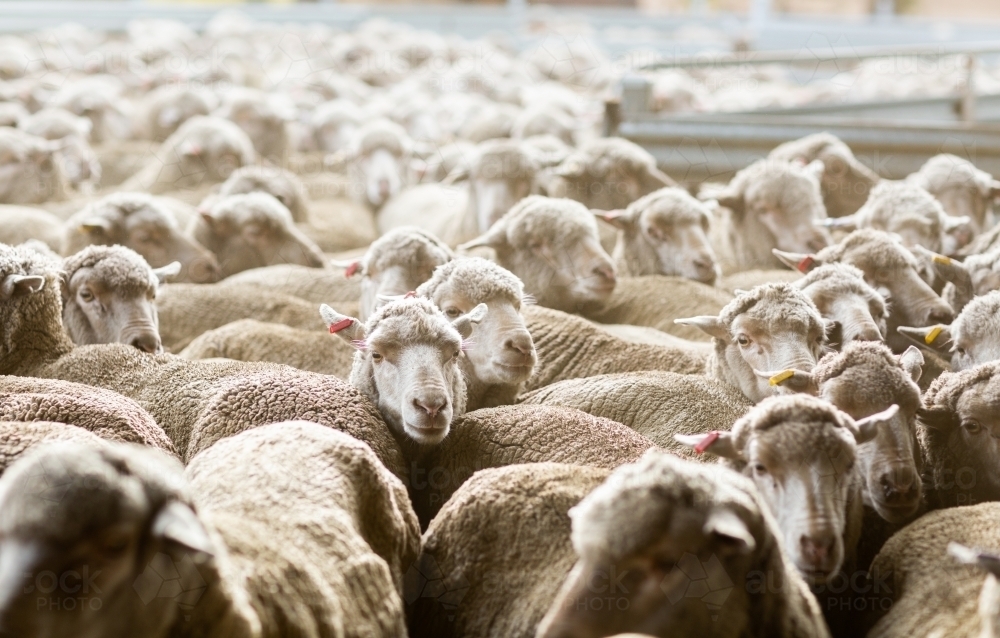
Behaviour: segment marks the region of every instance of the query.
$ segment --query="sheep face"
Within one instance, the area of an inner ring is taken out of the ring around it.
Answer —
[[[295,175],[283,169],[261,166],[251,166],[242,168],[234,172],[222,186],[219,193],[220,197],[255,192],[262,192],[270,194],[289,210],[295,222],[307,222],[307,206],[305,188]]]
[[[255,148],[260,155],[271,158],[280,158],[286,153],[288,145],[288,135],[285,123],[291,116],[267,102],[265,94],[256,94],[251,97],[239,97],[221,107],[217,114],[230,120],[243,130],[252,141]]]
[[[898,240],[883,232],[871,230],[859,230],[850,234],[839,244],[828,248],[815,255],[796,253],[775,253],[786,265],[806,271],[827,263],[838,262],[854,266],[862,271],[866,282],[880,291],[884,291],[889,302],[888,333],[887,343],[896,351],[903,351],[910,343],[895,330],[900,326],[925,326],[951,323],[954,315],[952,308],[936,294],[920,275],[919,262]]]
[[[323,266],[325,261],[320,249],[294,225],[290,212],[271,195],[260,192],[231,196],[218,201],[208,211],[202,210],[193,232],[194,237],[212,251],[217,257],[224,277],[244,270],[278,264],[295,264],[318,268]]]
[[[169,186],[175,188],[225,181],[236,169],[253,163],[255,159],[254,147],[249,137],[236,124],[224,119],[207,116],[196,116],[189,119],[164,143],[160,154],[165,158],[176,163],[171,174],[178,176]]]
[[[62,163],[57,155],[59,144],[12,129],[0,130],[0,203],[13,204],[39,203],[55,199],[61,199],[65,194],[65,177]]]
[[[859,228],[870,228],[896,234],[907,247],[921,246],[931,251],[940,253],[945,250],[945,242],[949,241],[949,254],[954,253],[959,247],[955,236],[948,240],[950,232],[957,232],[968,220],[947,217],[940,205],[928,192],[912,183],[902,182],[882,182],[873,189],[868,201],[853,215],[832,220],[828,223],[834,227],[850,231]],[[972,240],[970,235],[965,242]]]
[[[571,510],[573,546],[579,558],[538,628],[538,638],[587,638],[639,632],[652,635],[694,635],[737,636],[747,632],[749,596],[746,586],[735,586],[715,605],[690,594],[690,573],[701,572],[709,583],[745,583],[748,573],[766,563],[767,546],[772,545],[759,501],[748,481],[719,468],[687,469],[694,463],[662,458],[668,455],[655,451],[615,472]]]
[[[177,273],[181,266],[176,263],[155,270],[150,268],[138,254],[118,246],[107,249],[93,247],[67,260],[67,274],[63,283],[63,322],[73,342],[79,345],[114,343],[128,344],[148,353],[162,353],[162,346],[158,330],[158,318],[155,303],[158,286],[164,279]]]
[[[677,319],[675,323],[696,326],[715,338],[715,377],[740,389],[751,401],[758,402],[769,396],[815,390],[792,377],[783,382],[774,381],[785,371],[797,370],[810,371],[825,351],[826,325],[815,306],[804,294],[786,284],[772,285],[768,284],[738,295],[719,315]]]
[[[147,134],[155,141],[164,141],[180,127],[183,123],[192,117],[209,115],[211,108],[210,96],[186,87],[165,86],[152,91],[147,97],[147,103],[148,129]]]
[[[916,431],[917,412],[920,406],[920,393],[915,381],[921,376],[924,358],[914,346],[898,357],[881,344],[854,344],[838,354],[832,354],[822,360],[814,373],[820,397],[829,401],[854,419],[859,420],[882,411],[894,404],[899,406],[898,412],[879,429],[876,438],[858,447],[858,467],[864,482],[864,500],[884,519],[895,524],[905,523],[915,515],[922,504],[921,457]]]
[[[1000,291],[995,291],[972,300],[950,326],[916,327],[899,327],[898,332],[921,347],[931,349],[943,357],[950,358],[953,372],[964,371],[985,363],[1000,360],[1000,330],[995,319],[1000,311]]]
[[[181,232],[171,212],[149,196],[139,193],[117,193],[90,205],[67,222],[63,247],[65,255],[75,253],[90,245],[121,245],[136,251],[153,267],[160,268],[179,261],[181,268],[177,281],[197,283],[210,283],[220,279],[220,269],[215,257],[203,246]]]
[[[969,273],[971,279],[974,295],[981,296],[1000,289],[1000,247],[984,253],[970,256],[961,264]],[[960,262],[952,262],[956,265]]]
[[[115,636],[136,635],[163,638],[182,613],[176,599],[148,595],[135,586],[142,578],[143,570],[160,563],[185,566],[187,576],[202,584],[218,582],[211,557],[216,551],[209,535],[183,494],[183,469],[179,463],[154,450],[140,447],[54,443],[31,450],[9,468],[0,481],[0,505],[5,513],[0,526],[0,623],[6,632],[23,637]],[[43,596],[36,584],[47,575],[64,584]],[[44,496],[52,485],[59,485],[59,498]],[[49,612],[41,615],[37,609],[43,599]]]
[[[360,180],[363,185],[365,200],[372,206],[376,208],[380,207],[389,199],[400,191],[403,185],[403,175],[402,158],[386,148],[377,148],[355,159],[354,164]]]
[[[483,304],[452,322],[427,300],[409,298],[391,302],[381,308],[364,324],[353,318],[338,314],[326,305],[321,306],[320,312],[331,331],[357,347],[350,382],[375,403],[388,424],[400,435],[423,445],[438,445],[447,435],[454,418],[465,412],[466,389],[459,362],[466,339],[471,333],[473,324],[485,317],[486,308]]]
[[[62,163],[63,171],[70,185],[82,192],[89,193],[93,191],[100,182],[102,171],[98,158],[86,140],[76,135],[63,138],[60,142],[59,156]]]
[[[842,346],[854,341],[883,341],[887,333],[888,307],[882,296],[865,282],[861,272],[849,266],[838,264],[830,264],[814,271],[806,278],[795,283],[813,302],[830,327],[828,335],[830,342]]]
[[[952,217],[967,217],[971,220],[970,229],[974,235],[982,232],[989,227],[988,218],[991,201],[1000,194],[1000,183],[987,173],[975,167],[971,162],[950,154],[940,154],[928,160],[917,173],[907,179],[924,188],[940,202],[945,212]]]
[[[469,170],[469,202],[479,233],[485,233],[518,202],[531,194],[538,166],[520,143],[509,140],[492,140],[481,144]],[[464,171],[460,167],[445,180],[450,181]]]

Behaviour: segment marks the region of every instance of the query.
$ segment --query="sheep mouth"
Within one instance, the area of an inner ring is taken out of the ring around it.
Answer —
[[[838,570],[810,569],[804,569],[799,566],[799,572],[807,582],[813,585],[821,585],[825,584],[834,577]]]
[[[888,522],[896,524],[908,522],[917,512],[921,502],[919,497],[912,502],[896,504],[880,503],[873,503],[874,508],[879,515]]]

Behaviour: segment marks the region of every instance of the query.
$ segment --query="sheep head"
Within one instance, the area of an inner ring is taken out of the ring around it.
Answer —
[[[887,331],[888,305],[880,293],[866,283],[862,271],[846,264],[833,263],[813,269],[803,278],[792,284],[804,292],[813,302],[831,328],[828,336],[830,343],[842,346],[853,341],[884,341]]]

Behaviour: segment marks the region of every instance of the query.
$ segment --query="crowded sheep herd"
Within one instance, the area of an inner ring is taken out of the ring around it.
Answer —
[[[73,27],[0,37],[0,635],[5,638],[328,637],[862,636],[993,636],[1000,626],[1000,236],[991,211],[1000,183],[962,157],[940,153],[904,180],[882,179],[833,135],[822,133],[784,143],[722,183],[677,183],[636,143],[600,135],[601,113],[617,79],[595,50],[574,41],[517,51],[498,37],[469,41],[375,20],[343,33],[323,27],[256,23],[222,13],[202,33],[169,21],[136,21],[120,34]]]

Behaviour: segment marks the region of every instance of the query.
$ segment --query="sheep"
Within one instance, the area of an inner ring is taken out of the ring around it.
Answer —
[[[825,132],[811,135],[779,145],[768,154],[768,159],[789,162],[799,162],[804,165],[818,159],[824,164],[820,180],[824,206],[828,215],[834,218],[843,217],[855,213],[866,201],[872,188],[879,183],[880,179],[876,173],[857,160],[850,148],[835,136]]]
[[[889,233],[872,229],[860,229],[851,233],[837,244],[826,248],[815,254],[774,252],[785,264],[802,272],[833,262],[845,263],[859,268],[864,274],[865,280],[873,287],[887,289],[890,310],[887,322],[887,344],[897,352],[905,350],[910,342],[897,332],[898,326],[921,326],[951,323],[954,315],[952,308],[936,294],[920,276],[918,259]]]
[[[81,427],[60,422],[42,421],[6,421],[0,420],[0,474],[6,471],[9,466],[33,447],[45,443],[57,441],[70,441],[86,445],[100,445],[101,438]]]
[[[121,185],[122,190],[145,191],[156,194],[178,189],[194,189],[224,181],[238,168],[252,164],[256,157],[253,145],[248,136],[234,122],[214,116],[194,116],[185,121],[159,148],[140,170]]]
[[[929,158],[917,172],[906,179],[925,189],[939,201],[947,215],[956,218],[966,217],[970,220],[972,235],[978,235],[991,227],[990,201],[1000,193],[1000,183],[987,173],[977,168],[970,162],[951,154],[942,153]]]
[[[591,209],[606,210],[623,209],[639,198],[667,186],[677,186],[673,180],[657,168],[655,159],[649,152],[634,143],[622,138],[596,138],[583,145],[552,170],[551,177],[543,190],[551,197],[567,197],[582,203]]]
[[[9,127],[1,127],[0,132],[0,203],[13,204],[32,204],[66,199],[70,187],[58,156],[59,144]]]
[[[512,124],[510,133],[512,138],[521,139],[544,135],[550,135],[571,146],[575,143],[574,138],[577,126],[572,116],[562,109],[549,104],[527,107],[516,115]]]
[[[444,184],[423,184],[403,191],[379,210],[377,221],[382,232],[410,223],[416,218],[421,226],[451,245],[456,245],[473,239],[486,232],[518,202],[537,190],[536,176],[540,168],[533,153],[519,141],[504,139],[484,142],[476,147],[470,158],[456,166],[446,178]],[[455,189],[450,185],[463,180],[468,181],[465,191]]]
[[[946,281],[940,295],[953,309],[956,313],[961,313],[967,304],[976,296],[982,296],[1000,288],[1000,245],[983,253],[970,255],[961,262],[944,256],[917,251],[919,256],[929,259],[933,268],[934,282]]]
[[[804,277],[791,284],[800,290],[814,302],[822,317],[832,326],[827,336],[830,342],[843,346],[853,341],[883,341],[887,333],[888,308],[885,299],[873,288],[864,281],[864,272],[852,266],[840,263],[832,263],[813,269]]]
[[[97,144],[128,138],[131,132],[130,115],[127,108],[122,107],[128,104],[123,99],[124,86],[121,80],[110,75],[92,75],[67,83],[52,95],[46,106],[62,108],[78,116],[88,117],[92,124],[90,139]]]
[[[17,127],[21,120],[30,116],[30,111],[23,105],[18,102],[2,102],[0,105],[0,127]]]
[[[376,119],[365,123],[355,132],[343,157],[348,163],[352,186],[352,197],[377,211],[391,198],[401,191],[405,184],[406,173],[403,167],[408,163],[412,150],[412,141],[400,126],[388,120]]]
[[[135,402],[114,392],[81,384],[58,380],[0,376],[0,421],[29,423],[42,422],[55,422],[76,426],[105,440],[139,444],[154,447],[172,455],[177,454],[172,442],[149,414]],[[5,467],[11,461],[8,447]],[[29,425],[21,431],[29,430]]]
[[[856,421],[824,400],[806,395],[770,397],[755,406],[728,431],[676,437],[697,450],[719,456],[723,464],[752,479],[759,489],[767,506],[776,519],[790,558],[804,578],[812,585],[826,585],[843,568],[848,573],[852,571],[863,518],[862,478],[855,468],[858,446],[876,437],[880,428],[895,416],[898,406]]]
[[[294,118],[294,111],[291,104],[283,104],[279,98],[280,94],[267,94],[261,91],[245,87],[235,87],[222,95],[221,104],[212,114],[230,120],[242,129],[252,141],[258,154],[273,160],[280,160],[288,152],[289,140],[286,123]]]
[[[102,168],[97,156],[88,141],[91,128],[90,120],[77,116],[62,109],[44,109],[23,119],[18,123],[18,127],[28,133],[52,141],[58,141],[58,153],[68,184],[76,191],[87,194],[92,193],[101,181]]]
[[[34,239],[40,241],[53,250],[59,250],[61,246],[63,233],[63,221],[57,217],[41,209],[23,206],[5,205],[0,205],[0,243],[15,245]]]
[[[233,195],[255,192],[269,193],[290,211],[294,223],[304,223],[308,221],[309,213],[309,204],[305,186],[295,174],[287,170],[275,167],[254,165],[235,170],[221,186],[217,196],[221,199]]]
[[[316,316],[316,305],[301,298],[273,291],[250,284],[219,284],[210,285],[200,284],[167,284],[160,289],[156,303],[160,324],[160,334],[164,349],[169,352],[179,352],[188,346],[199,335],[237,320],[250,318],[300,329],[319,331],[323,330],[323,322]],[[346,302],[340,302],[339,306],[344,307]]]
[[[910,182],[883,181],[873,188],[867,202],[853,215],[828,220],[828,226],[848,231],[864,228],[871,228],[897,234],[906,246],[921,246],[936,253],[955,254],[968,240],[961,242],[954,235],[971,219],[967,217],[952,217],[946,214],[940,203],[924,189]]]
[[[309,267],[293,264],[279,264],[271,266],[250,269],[234,274],[219,282],[221,286],[236,285],[240,286],[251,285],[294,296],[317,304],[332,301],[359,301],[361,296],[361,283],[353,270],[350,277],[338,269]]]
[[[677,583],[678,592],[656,592],[664,598],[641,602],[642,583],[615,587],[610,601],[604,584],[601,614],[580,582],[589,576],[595,584],[612,572],[663,581],[687,554],[714,554],[727,564],[711,563],[709,569],[727,573],[727,578],[710,587],[736,594],[716,605],[718,597],[695,600],[703,591],[689,590],[690,602],[680,603],[692,624],[704,627],[684,625],[683,633],[737,636],[744,628],[752,635],[828,636],[815,601],[781,552],[781,542],[771,531],[773,523],[753,486],[731,473],[706,472],[653,450],[638,461],[613,471],[543,462],[478,472],[453,496],[427,530],[414,584],[405,594],[411,602],[411,627],[430,635],[579,636],[607,635],[628,627],[626,618],[606,611],[608,601],[628,608],[627,617],[659,634],[679,630],[673,615],[666,618],[671,628],[662,627],[639,610],[652,609],[669,612],[684,595],[685,582]],[[677,546],[666,564],[639,558],[640,545],[632,537],[642,537],[641,547]],[[756,582],[761,573],[773,573],[783,585],[779,588],[759,587]],[[733,622],[733,634],[716,632],[715,617]],[[635,521],[639,527],[623,539],[620,525]],[[630,558],[656,566],[636,568]],[[472,526],[485,534],[465,534]],[[681,529],[682,521],[698,529]]]
[[[325,304],[320,306],[320,312],[330,331],[357,348],[349,382],[375,404],[391,428],[416,443],[417,449],[438,444],[447,436],[453,420],[466,411],[466,384],[459,362],[463,351],[469,347],[467,340],[474,328],[487,315],[487,305],[481,302],[468,312],[450,319],[428,300],[420,298],[405,298],[382,306],[364,322],[337,312]]]
[[[538,359],[534,374],[527,381],[524,391],[530,391],[563,380],[592,376],[610,369],[620,371],[663,370],[696,375],[704,371],[707,356],[702,352],[674,346],[652,346],[630,342],[608,333],[598,326],[578,317],[540,306],[528,305],[521,309],[534,344]]]
[[[216,106],[216,97],[209,92],[185,84],[161,85],[141,97],[134,123],[134,133],[137,138],[163,142],[171,135],[186,121],[192,117],[209,115]]]
[[[285,366],[219,361],[189,361],[169,355],[149,355],[127,345],[111,344],[75,347],[61,325],[61,301],[58,284],[58,261],[25,247],[0,246],[0,324],[6,328],[0,340],[0,374],[68,380],[115,391],[138,402],[160,425],[185,461],[219,440],[260,425],[284,419],[304,418],[344,431],[369,444],[387,467],[401,477],[407,473],[399,445],[374,406],[348,385],[332,377],[299,371]]]
[[[601,246],[594,217],[583,205],[568,199],[530,196],[519,202],[484,234],[472,241],[459,246],[460,252],[480,247],[487,247],[495,250],[497,262],[521,279],[527,292],[533,295],[541,306],[569,312],[603,304],[612,294],[616,281],[616,270],[613,262]]]
[[[0,614],[5,627],[21,636],[122,635],[139,635],[159,638],[177,634],[242,636],[343,634],[346,629],[366,635],[407,635],[401,594],[403,571],[419,554],[419,529],[401,483],[385,470],[368,445],[310,422],[273,423],[228,439],[200,455],[187,468],[156,451],[122,444],[80,445],[54,443],[32,449],[12,465],[0,480],[0,502],[8,514],[0,527],[0,544],[5,555],[14,550],[20,558],[15,570],[3,571],[4,600]],[[37,593],[20,585],[26,574],[50,571],[72,581],[70,557],[86,566],[100,565],[88,595],[101,602],[100,609],[71,607],[63,599],[80,595],[62,588],[52,600],[63,612],[42,617],[35,610]],[[52,499],[32,488],[42,476],[63,487],[65,498]],[[163,574],[181,573],[175,589],[161,588]],[[78,555],[67,554],[67,548],[78,548]]]
[[[739,390],[749,399],[756,403],[771,395],[788,393],[793,383],[779,384],[772,380],[781,371],[797,369],[810,371],[824,352],[827,326],[815,305],[803,292],[788,284],[765,284],[738,295],[716,315],[676,319],[676,323],[697,327],[713,338],[716,349],[708,362],[707,373],[710,378]]]
[[[685,277],[712,286],[720,274],[715,255],[707,236],[712,212],[708,207],[679,187],[666,187],[634,201],[623,211],[609,211],[597,215],[617,229],[617,238],[613,255],[620,276],[664,275]]]
[[[119,244],[137,251],[153,268],[162,268],[175,261],[182,265],[177,281],[209,283],[219,280],[221,273],[217,260],[203,245],[185,235],[180,228],[173,212],[164,201],[144,193],[132,192],[117,192],[88,204],[65,222],[60,249],[63,255],[72,255],[93,244],[108,246]]]
[[[978,365],[1000,359],[1000,333],[998,333],[996,317],[1000,309],[1000,291],[994,291],[973,299],[950,325],[940,325],[929,327],[899,327],[898,332],[916,344],[950,361],[951,369],[956,372],[967,370]]]
[[[152,269],[141,256],[126,247],[116,246],[91,246],[64,260],[62,277],[63,323],[71,339],[78,345],[113,343],[129,344],[147,353],[159,353],[163,352],[158,330],[158,316],[154,302],[159,286],[166,278],[179,272],[180,264],[176,262],[159,269]]]
[[[923,405],[918,414],[918,436],[924,456],[923,479],[928,507],[932,509],[968,505],[990,500],[1000,500],[1000,479],[994,469],[997,465],[996,450],[991,438],[997,422],[996,412],[997,399],[1000,394],[1000,362],[990,362],[959,372],[945,372],[933,382],[923,396]]]
[[[246,270],[281,263],[288,263],[319,268],[324,265],[325,259],[318,246],[294,225],[290,211],[272,195],[262,192],[251,192],[246,194],[231,195],[218,200],[207,210],[202,209],[199,217],[195,218],[188,230],[190,236],[215,254],[218,259],[223,277]]]
[[[888,541],[873,563],[872,573],[879,575],[873,582],[883,588],[872,593],[883,601],[878,607],[884,613],[868,634],[871,638],[900,638],[912,636],[943,636],[984,637],[996,635],[995,578],[965,563],[992,563],[995,559],[987,552],[969,550],[960,546],[983,548],[1000,548],[1000,536],[996,522],[1000,517],[1000,503],[984,503],[932,512],[903,529]],[[991,564],[987,571],[996,573]]]
[[[751,269],[774,268],[783,265],[772,253],[772,248],[790,252],[817,252],[832,243],[829,232],[815,224],[826,218],[819,187],[819,177],[823,170],[822,162],[816,161],[804,167],[771,160],[760,160],[738,172],[728,184],[711,194],[721,207],[709,234],[724,274]]]
[[[362,109],[351,101],[344,99],[337,99],[320,104],[314,108],[309,123],[315,145],[319,150],[329,153],[333,153],[346,148],[352,135],[361,125],[365,118]]]
[[[673,435],[690,431],[693,422],[702,430],[728,430],[754,404],[737,390],[698,375],[653,370],[588,376],[560,381],[542,386],[521,397],[521,405],[555,406],[580,410],[594,416],[622,423],[664,449],[682,456],[693,456],[690,448],[676,441]]]

